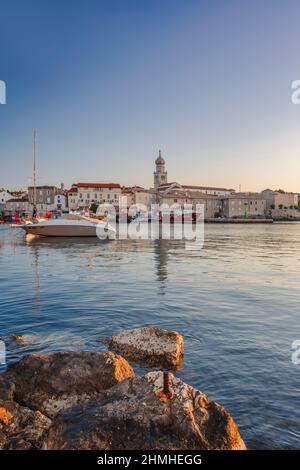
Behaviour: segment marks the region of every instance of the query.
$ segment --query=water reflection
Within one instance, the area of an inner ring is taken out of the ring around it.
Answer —
[[[100,339],[122,329],[151,324],[180,331],[185,337],[185,354],[183,368],[178,375],[224,405],[234,416],[249,447],[282,448],[299,448],[299,367],[291,363],[291,342],[299,338],[300,268],[300,224],[274,226],[205,226],[205,244],[202,250],[187,250],[184,242],[172,240],[124,240],[107,242],[96,239],[25,239],[23,232],[0,227],[0,279],[1,293],[0,316],[0,338],[10,338],[12,334],[33,335],[39,340],[29,345],[9,343],[8,362],[14,362],[27,352],[48,352],[62,350],[100,350]]]
[[[34,281],[35,287],[34,285],[35,296],[36,313],[41,313],[42,309],[41,303],[40,292],[41,286],[39,260],[39,251],[37,247],[32,247],[33,260],[34,270]]]
[[[165,282],[167,280],[168,276],[168,270],[167,265],[168,261],[169,243],[165,240],[158,240],[154,241],[154,251],[156,260],[157,270],[156,268],[158,282],[161,282],[161,293],[164,294]]]

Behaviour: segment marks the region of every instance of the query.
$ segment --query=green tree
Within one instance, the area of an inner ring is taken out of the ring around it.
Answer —
[[[95,214],[96,214],[98,206],[96,203],[92,203],[89,209],[89,210]]]

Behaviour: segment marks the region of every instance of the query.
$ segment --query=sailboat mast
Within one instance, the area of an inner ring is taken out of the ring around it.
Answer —
[[[33,200],[34,204],[34,207],[36,207],[37,203],[37,197],[36,178],[36,141],[37,131],[35,127],[34,129],[34,133],[33,138],[34,136],[33,143],[33,178],[34,196]]]

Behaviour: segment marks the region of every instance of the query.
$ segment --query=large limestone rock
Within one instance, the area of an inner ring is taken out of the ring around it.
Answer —
[[[102,341],[108,348],[121,354],[125,357],[138,362],[144,361],[153,366],[166,367],[173,367],[177,368],[180,366],[184,352],[183,337],[178,332],[165,330],[152,326],[121,331],[121,332],[113,336]]]
[[[98,400],[88,403],[81,404],[60,412],[54,419],[42,447],[44,449],[129,450],[139,449],[148,450],[160,449],[167,450],[217,449],[228,450],[245,450],[245,445],[239,433],[238,428],[233,419],[222,406],[209,400],[204,394],[170,374],[170,393],[166,394],[162,391],[164,373],[157,371],[149,373],[143,377],[136,377],[120,383],[108,391]]]
[[[17,363],[9,367],[0,381],[0,398],[5,399],[11,399],[33,410],[38,410],[51,418],[60,410],[82,400],[89,400],[104,390],[108,389],[124,379],[134,376],[133,370],[129,363],[122,357],[110,352],[106,353],[98,352],[64,352],[52,354],[27,355]]]
[[[51,420],[38,411],[33,411],[25,407],[23,407],[12,401],[4,401],[0,400],[0,449],[17,450],[24,450],[39,449],[51,424]]]

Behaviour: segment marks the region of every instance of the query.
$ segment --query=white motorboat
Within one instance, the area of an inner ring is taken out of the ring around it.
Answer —
[[[28,223],[20,226],[27,234],[50,237],[97,237],[101,239],[115,238],[116,230],[109,224],[105,221],[82,216],[78,216],[73,218],[62,218],[45,220],[41,220],[36,223]]]

